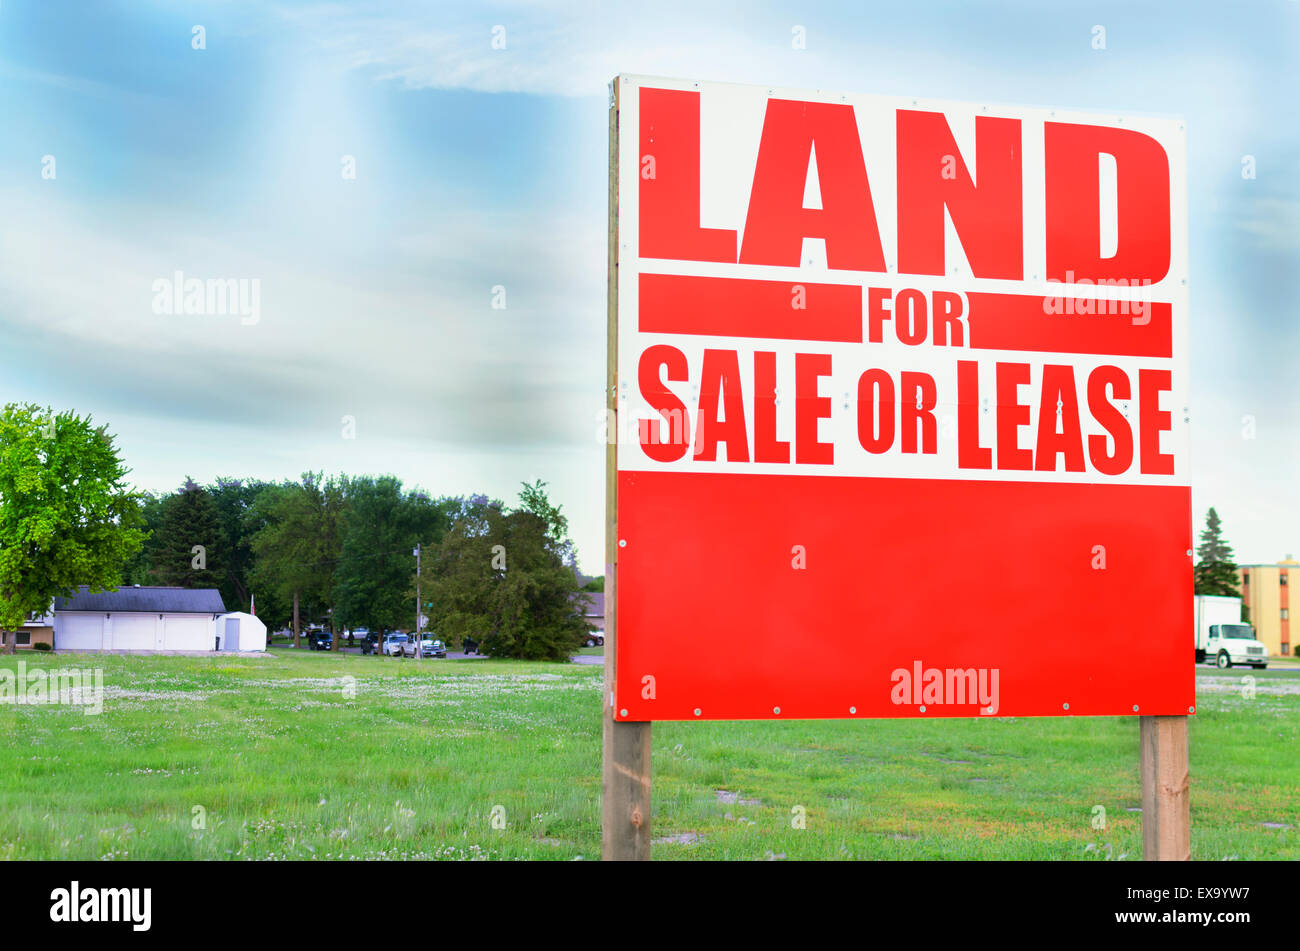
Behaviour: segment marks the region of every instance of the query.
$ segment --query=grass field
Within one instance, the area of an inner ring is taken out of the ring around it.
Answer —
[[[68,705],[0,705],[0,858],[145,859],[599,858],[600,667],[481,660],[417,662],[279,649],[264,657],[22,656],[28,667],[102,666],[106,697],[99,716]],[[660,724],[654,726],[654,826],[656,858],[765,859],[1135,859],[1141,856],[1136,719],[994,719]],[[1281,671],[1205,670],[1198,671],[1198,713],[1191,722],[1193,858],[1300,859],[1300,675]],[[1254,698],[1243,697],[1241,678],[1249,672],[1257,681]],[[1105,809],[1105,828],[1094,828],[1095,806]],[[807,828],[791,827],[802,809]]]

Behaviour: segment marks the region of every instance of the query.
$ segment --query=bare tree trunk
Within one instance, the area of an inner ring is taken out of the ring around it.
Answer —
[[[299,605],[299,593],[295,590],[293,598],[293,645],[295,649],[300,648],[300,628]]]

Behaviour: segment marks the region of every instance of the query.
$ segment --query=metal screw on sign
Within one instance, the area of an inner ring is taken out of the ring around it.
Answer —
[[[629,714],[628,713],[627,709],[621,709],[620,712],[620,716],[625,717]]]
[[[779,707],[775,707],[774,706],[773,711],[775,715],[779,715],[781,711]]]
[[[1189,713],[1194,713],[1195,711],[1195,707],[1193,706],[1189,706],[1188,711],[1189,709]]]
[[[849,711],[851,715],[855,715],[856,713],[856,707],[854,706],[849,708]]]
[[[619,542],[619,547],[626,547],[627,543],[625,539],[620,539]]]
[[[700,716],[702,712],[700,708],[695,708],[694,713],[695,716]]]
[[[1132,709],[1133,709],[1133,712],[1138,712],[1139,708],[1139,706],[1135,704]]]
[[[1066,703],[1063,703],[1063,709],[1068,711],[1070,706],[1068,702],[1064,702]]]
[[[923,705],[919,707],[919,711],[923,713],[926,712],[926,707]]]

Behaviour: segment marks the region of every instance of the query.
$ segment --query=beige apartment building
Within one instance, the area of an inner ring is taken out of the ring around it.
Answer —
[[[1296,642],[1291,638],[1289,612],[1289,577],[1300,574],[1300,565],[1289,553],[1284,560],[1274,564],[1238,565],[1238,572],[1243,604],[1249,611],[1249,620],[1256,630],[1258,639],[1265,644],[1270,655],[1291,656]]]

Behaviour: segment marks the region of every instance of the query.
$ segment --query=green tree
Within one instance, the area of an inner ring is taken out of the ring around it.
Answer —
[[[583,586],[583,590],[587,592],[603,592],[605,589],[605,579],[603,575],[589,579]]]
[[[303,473],[300,483],[289,482],[264,487],[245,516],[253,559],[248,582],[259,590],[271,594],[276,604],[285,605],[278,616],[282,618],[288,605],[292,604],[292,624],[295,648],[300,645],[302,608],[307,607],[312,615],[322,615],[332,606],[335,594],[334,573],[340,557],[342,525],[348,502],[348,480],[344,477],[326,477],[321,473]]]
[[[128,584],[149,585],[159,584],[153,568],[153,546],[149,543],[161,526],[163,509],[164,504],[169,495],[160,493],[144,492],[137,496],[139,514],[144,533],[145,541],[129,560],[123,572],[124,581]]]
[[[1236,566],[1232,547],[1223,539],[1220,518],[1212,506],[1208,511],[1205,528],[1202,532],[1197,550],[1197,562],[1194,568],[1194,592],[1201,595],[1240,596],[1237,581]]]
[[[567,535],[567,524],[558,506],[553,506],[546,497],[543,482],[523,486],[520,508],[506,513],[499,505],[484,505],[455,522],[425,569],[421,584],[428,593],[436,626],[446,638],[460,641],[473,636],[488,655],[529,659],[567,660],[587,631],[582,615],[586,601],[573,570],[574,549]]]
[[[216,504],[209,493],[187,476],[181,488],[163,501],[160,525],[151,542],[152,572],[160,585],[190,588],[219,588],[225,577],[229,554],[225,549]]]
[[[477,494],[467,499],[460,498],[443,500],[444,506],[454,520],[437,547],[425,552],[421,577],[422,594],[430,606],[430,617],[434,630],[449,644],[461,645],[466,638],[473,638],[486,648],[486,643],[495,625],[492,606],[494,590],[509,562],[504,547],[498,548],[504,541],[504,513],[502,503]]]
[[[446,530],[446,509],[419,490],[403,492],[401,480],[391,476],[352,478],[349,489],[349,506],[343,522],[343,538],[336,576],[337,615],[349,628],[366,627],[375,632],[414,627],[414,607],[415,547],[437,545]]]
[[[248,519],[258,496],[268,484],[259,480],[218,477],[215,483],[205,488],[215,505],[221,538],[221,549],[225,556],[223,560],[224,576],[220,583],[220,591],[228,610],[248,610],[251,592],[249,573],[253,559],[251,539],[257,527],[256,520]]]
[[[522,483],[519,511],[533,514],[542,520],[545,530],[544,535],[546,547],[557,555],[564,564],[576,570],[576,548],[568,537],[568,525],[567,518],[562,511],[562,507],[551,503],[545,492],[546,483],[540,480],[533,483]]]
[[[120,585],[122,569],[144,542],[138,496],[124,482],[128,472],[105,427],[93,427],[90,418],[28,404],[10,404],[0,413],[0,631],[17,630],[31,613],[45,613],[54,597],[72,595],[82,584],[97,592]]]

